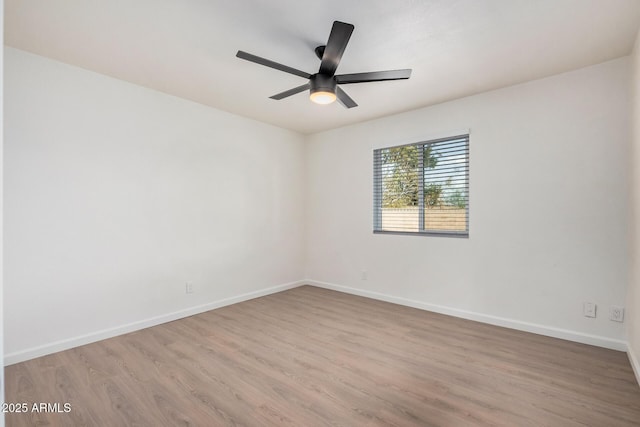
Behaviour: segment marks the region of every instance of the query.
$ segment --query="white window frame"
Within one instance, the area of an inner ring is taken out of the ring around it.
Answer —
[[[373,232],[376,234],[390,234],[435,236],[458,237],[468,238],[469,234],[469,165],[470,161],[469,150],[470,139],[469,132],[465,132],[451,136],[395,146],[383,147],[373,151]],[[465,217],[465,230],[425,229],[425,218],[424,193],[425,181],[424,177],[425,169],[423,163],[424,158],[423,151],[426,146],[432,146],[436,147],[445,143],[457,141],[458,140],[465,140],[465,146],[464,150],[465,160],[465,188],[466,192]],[[385,230],[383,228],[382,210],[383,196],[382,181],[383,179],[381,153],[386,149],[414,146],[420,150],[418,157],[418,173],[420,177],[419,181],[418,196],[418,231]]]

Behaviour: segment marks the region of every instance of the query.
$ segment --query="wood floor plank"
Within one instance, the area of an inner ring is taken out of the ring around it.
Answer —
[[[625,353],[522,332],[308,286],[304,286],[11,366],[5,368],[6,400],[10,402],[71,404],[71,412],[35,412],[6,414],[6,426],[357,426],[640,426],[640,391]]]

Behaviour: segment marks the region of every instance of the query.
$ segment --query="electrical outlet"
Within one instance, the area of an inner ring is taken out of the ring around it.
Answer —
[[[618,322],[623,322],[624,316],[624,309],[623,307],[615,306],[611,306],[610,309],[610,320]]]
[[[194,293],[193,282],[186,282],[185,285],[185,293],[188,294]]]
[[[367,272],[366,270],[362,270],[361,275],[361,280],[367,280]]]
[[[590,317],[595,318],[596,316],[597,305],[595,303],[589,302],[584,302],[583,307],[583,315],[586,317]]]

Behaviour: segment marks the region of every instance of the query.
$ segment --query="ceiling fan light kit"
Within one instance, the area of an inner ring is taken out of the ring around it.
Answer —
[[[317,104],[325,105],[333,103],[337,98],[335,93],[326,91],[319,91],[313,92],[313,90],[310,94],[310,100]]]
[[[237,52],[236,57],[308,79],[308,83],[272,96],[271,99],[280,100],[309,89],[311,101],[318,104],[330,104],[337,100],[346,108],[354,108],[358,104],[345,93],[338,85],[392,80],[408,79],[411,74],[411,69],[407,69],[349,74],[337,75],[335,73],[354,28],[352,24],[334,21],[330,35],[326,45],[316,47],[315,52],[321,62],[318,73],[313,75],[282,64],[241,51]]]
[[[310,100],[318,104],[330,104],[336,100],[336,90],[337,84],[334,78],[320,74],[312,75],[309,82],[310,86]]]

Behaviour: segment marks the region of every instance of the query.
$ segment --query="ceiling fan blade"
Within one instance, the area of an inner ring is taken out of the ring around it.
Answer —
[[[238,50],[236,57],[265,66],[278,70],[302,77],[308,79],[312,76],[311,75],[303,71],[277,63],[273,61],[253,55],[243,51]]]
[[[338,21],[334,21],[331,32],[324,51],[319,72],[330,76],[334,75],[354,28],[352,24],[345,23]]]
[[[349,109],[350,108],[357,107],[358,105],[355,101],[344,92],[340,87],[336,87],[336,95],[338,100],[344,107]]]
[[[277,94],[270,97],[271,99],[280,100],[282,99],[301,92],[309,89],[310,88],[310,84],[308,83],[297,87]]]
[[[347,84],[368,82],[381,81],[405,79],[409,79],[411,74],[412,69],[402,69],[400,70],[395,70],[371,72],[348,74],[339,75],[335,76],[337,83],[342,84]]]

